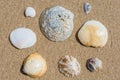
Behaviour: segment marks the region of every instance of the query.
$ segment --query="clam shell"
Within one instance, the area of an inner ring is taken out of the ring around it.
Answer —
[[[27,7],[25,11],[25,16],[30,17],[35,17],[36,16],[36,12],[34,8],[32,7]]]
[[[66,76],[68,77],[72,76],[71,77],[77,76],[79,73],[80,75],[81,67],[79,63],[76,59],[76,58],[73,57],[68,55],[66,55],[64,56],[59,60],[58,65],[59,71]]]
[[[74,24],[73,25],[74,14],[70,11],[60,6],[56,6],[52,7],[43,11],[40,18],[40,26],[43,33],[49,40],[54,41],[63,41],[69,37],[70,37],[71,34],[73,30]]]
[[[30,54],[24,61],[23,65],[23,69],[22,69],[24,73],[31,77],[40,77],[44,75],[47,70],[47,66],[46,61],[39,53],[32,53],[34,54]]]
[[[10,33],[10,40],[13,45],[17,48],[19,49],[26,48],[33,46],[36,42],[36,34],[31,30],[27,28],[23,28],[22,26],[22,28],[18,28],[14,30]]]
[[[98,70],[102,69],[102,61],[100,59],[96,58],[90,58],[89,60],[88,58],[86,65],[88,69],[92,72],[95,71],[100,71]]]
[[[108,37],[108,33],[107,29],[101,22],[94,20],[89,20],[91,21],[87,21],[81,28],[78,33],[78,37],[81,43],[86,46],[98,47],[102,47],[105,46],[106,42],[107,44]]]

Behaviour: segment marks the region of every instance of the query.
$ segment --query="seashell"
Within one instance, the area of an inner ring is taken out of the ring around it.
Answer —
[[[69,37],[70,37],[71,34],[73,30],[74,24],[73,25],[74,14],[70,11],[60,6],[56,6],[49,8],[42,12],[40,19],[40,24],[42,32],[49,40],[54,41],[63,41]]]
[[[21,27],[22,28],[18,28],[14,30],[10,33],[10,40],[13,45],[17,48],[19,49],[26,48],[33,46],[36,42],[36,34],[31,30],[30,29]]]
[[[71,77],[77,76],[79,73],[80,75],[81,67],[79,63],[76,59],[76,58],[73,57],[68,55],[66,55],[64,56],[59,60],[58,65],[59,71],[66,76],[68,77],[72,76]]]
[[[91,72],[100,70],[101,68],[102,70],[102,61],[100,59],[96,58],[90,58],[89,60],[88,58],[86,65],[87,67]]]
[[[35,17],[36,16],[36,12],[34,8],[32,7],[27,7],[25,11],[25,16],[28,17]]]
[[[29,76],[35,78],[36,77],[40,77],[44,75],[47,70],[47,66],[46,61],[39,53],[32,53],[34,54],[30,54],[24,61],[22,71]]]
[[[79,31],[78,33],[78,37],[81,43],[86,46],[98,47],[102,47],[105,46],[106,42],[107,44],[108,36],[108,32],[106,28],[101,22],[94,20],[89,20],[91,21],[87,21],[82,27]]]
[[[92,7],[91,6],[89,3],[85,3],[84,6],[84,11],[86,14],[90,13]]]

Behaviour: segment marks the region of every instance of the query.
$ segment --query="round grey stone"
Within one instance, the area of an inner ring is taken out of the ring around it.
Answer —
[[[41,15],[40,20],[40,25],[42,33],[50,40],[53,41],[63,41],[69,37],[70,37],[71,34],[73,30],[74,25],[73,23],[74,15],[71,11],[64,8],[60,6],[55,6],[44,10]]]

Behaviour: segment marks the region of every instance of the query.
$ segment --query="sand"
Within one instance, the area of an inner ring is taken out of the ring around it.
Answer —
[[[120,26],[119,28],[120,22],[120,9],[119,11],[120,5],[120,1],[118,0],[0,0],[0,80],[119,80],[120,78],[120,53]],[[41,13],[45,8],[50,7],[55,5],[59,5],[64,7],[70,10],[75,14],[74,25],[74,29],[72,35],[66,40],[62,42],[52,42],[45,38],[43,34],[41,33],[39,23],[39,18]],[[87,20],[90,20],[93,19],[97,20],[101,22],[107,27],[109,34],[109,38],[107,44],[102,48],[96,48],[86,47],[80,44],[77,37],[76,38],[77,32],[80,28]],[[30,54],[36,52],[40,53],[47,61],[48,67],[47,73],[43,76],[44,77],[34,79],[27,76],[21,73],[20,69],[24,59]],[[11,31],[17,28],[24,26],[33,30],[37,35],[37,43],[33,47],[25,49],[19,50],[12,46],[9,40],[9,35]],[[62,57],[60,56],[67,55],[65,54],[71,55],[77,58],[81,65],[82,69],[81,74],[76,77],[70,78],[66,77],[59,73],[57,64],[59,59]],[[86,60],[92,57],[97,57],[103,61],[103,67],[102,71],[90,73],[86,68]],[[24,15],[24,9],[29,6],[31,6],[35,8],[37,13],[36,17],[32,18],[26,17]],[[85,2],[89,2],[92,6],[92,10],[91,10],[90,14],[86,15],[83,10],[83,5]]]

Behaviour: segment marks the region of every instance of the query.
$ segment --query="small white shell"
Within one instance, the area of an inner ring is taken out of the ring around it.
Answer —
[[[24,61],[23,68],[23,72],[27,74],[28,76],[33,77],[40,77],[44,75],[47,70],[47,66],[46,61],[39,53],[32,53],[34,54],[30,54]]]
[[[62,57],[58,63],[59,71],[64,74],[64,75],[68,77],[70,76],[74,77],[72,76],[77,76],[79,73],[80,75],[81,67],[79,63],[76,59],[76,58],[73,57],[68,55],[66,55]]]
[[[36,16],[36,12],[34,8],[32,7],[27,7],[25,11],[25,16],[30,17],[35,17]]]
[[[84,12],[87,14],[90,12],[92,7],[91,6],[89,3],[85,3],[84,6]]]
[[[71,34],[73,30],[74,25],[73,24],[74,14],[70,11],[60,6],[54,6],[56,7],[52,7],[48,9],[46,9],[46,10],[42,12],[40,20],[40,26],[43,33],[49,40],[54,41],[63,41],[68,38]]]
[[[82,27],[79,31],[78,33],[78,37],[81,43],[86,46],[98,47],[102,47],[105,46],[106,42],[107,44],[108,36],[108,32],[106,28],[101,22],[93,20],[89,20],[91,21],[87,21]]]
[[[14,30],[10,33],[10,40],[13,45],[17,48],[19,49],[26,48],[33,46],[36,42],[36,34],[31,30],[27,28],[23,28],[22,26],[22,28],[18,28]]]
[[[87,64],[86,65],[87,67],[91,72],[100,70],[101,68],[102,70],[102,61],[100,59],[96,58],[91,58],[87,60]]]

